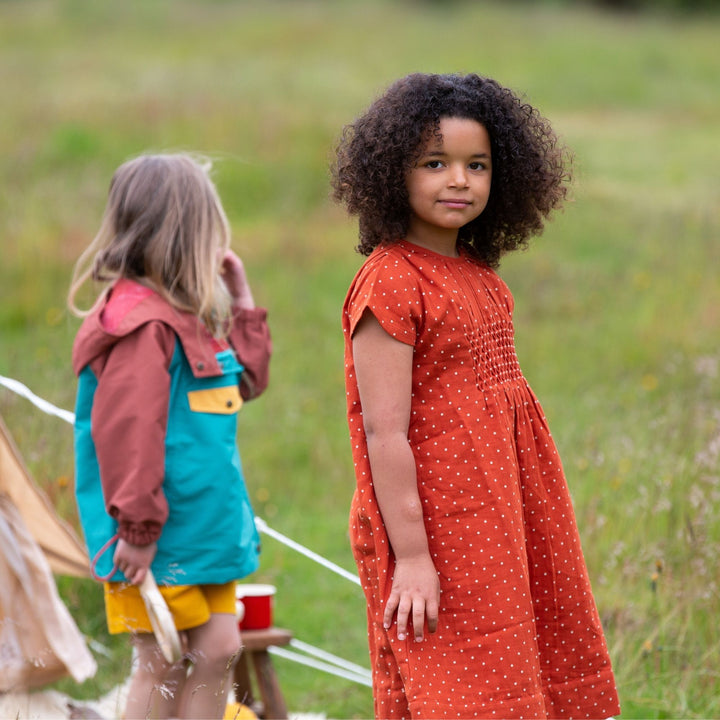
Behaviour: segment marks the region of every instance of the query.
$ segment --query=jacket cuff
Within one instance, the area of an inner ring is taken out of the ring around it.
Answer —
[[[261,323],[266,321],[267,317],[267,309],[262,307],[247,308],[245,307],[234,305],[232,308],[233,321],[237,323]]]
[[[239,361],[245,369],[241,377],[240,392],[244,400],[250,400],[261,394],[268,385],[269,375],[269,362],[272,351],[272,344],[267,323],[267,309],[259,307],[250,309],[242,308],[236,310],[233,320],[233,326],[229,337],[229,341],[237,353]]]
[[[162,524],[151,521],[136,523],[124,521],[119,524],[118,531],[118,536],[131,545],[145,546],[157,541],[159,539],[162,529]]]

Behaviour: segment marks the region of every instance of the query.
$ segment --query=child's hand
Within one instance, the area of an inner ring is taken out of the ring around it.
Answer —
[[[251,309],[255,307],[254,301],[246,275],[242,261],[230,248],[224,255],[220,271],[222,277],[229,291],[233,297],[235,305],[242,308]]]
[[[156,543],[152,543],[144,546],[133,545],[119,538],[114,555],[114,562],[131,584],[138,585],[143,581],[152,562],[155,556],[157,548]]]
[[[433,633],[437,630],[440,593],[440,586],[437,572],[429,555],[418,558],[396,560],[392,589],[386,605],[383,620],[384,627],[388,629],[391,625],[393,616],[397,610],[397,631],[399,640],[405,640],[408,625],[408,620],[412,620],[415,641],[423,641],[423,629],[426,617],[429,632]]]

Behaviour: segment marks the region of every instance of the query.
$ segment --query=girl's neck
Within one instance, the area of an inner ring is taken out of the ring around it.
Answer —
[[[434,228],[431,230],[427,228],[416,228],[412,223],[405,237],[406,241],[432,251],[436,253],[450,257],[458,257],[459,253],[457,247],[457,230],[452,229],[448,230],[440,228]]]

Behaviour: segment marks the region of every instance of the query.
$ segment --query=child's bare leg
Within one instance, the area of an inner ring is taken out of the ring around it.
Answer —
[[[181,717],[190,719],[223,717],[232,680],[233,670],[241,648],[239,631],[235,614],[212,614],[207,623],[187,631],[190,657],[193,667],[184,687],[180,709]]]
[[[142,633],[134,636],[133,641],[136,651],[135,666],[133,671],[124,718],[128,720],[177,718],[180,704],[180,699],[187,674],[187,667],[184,660],[171,666],[165,659],[153,635]]]

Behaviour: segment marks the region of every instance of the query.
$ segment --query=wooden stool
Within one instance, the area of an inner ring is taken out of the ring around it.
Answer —
[[[234,687],[236,700],[248,706],[260,717],[269,720],[283,720],[288,718],[288,712],[268,650],[269,646],[281,646],[289,644],[293,634],[287,630],[272,627],[260,630],[241,630],[243,649],[234,671]],[[250,660],[254,668],[257,684],[262,702],[255,700],[252,689],[249,670]]]

